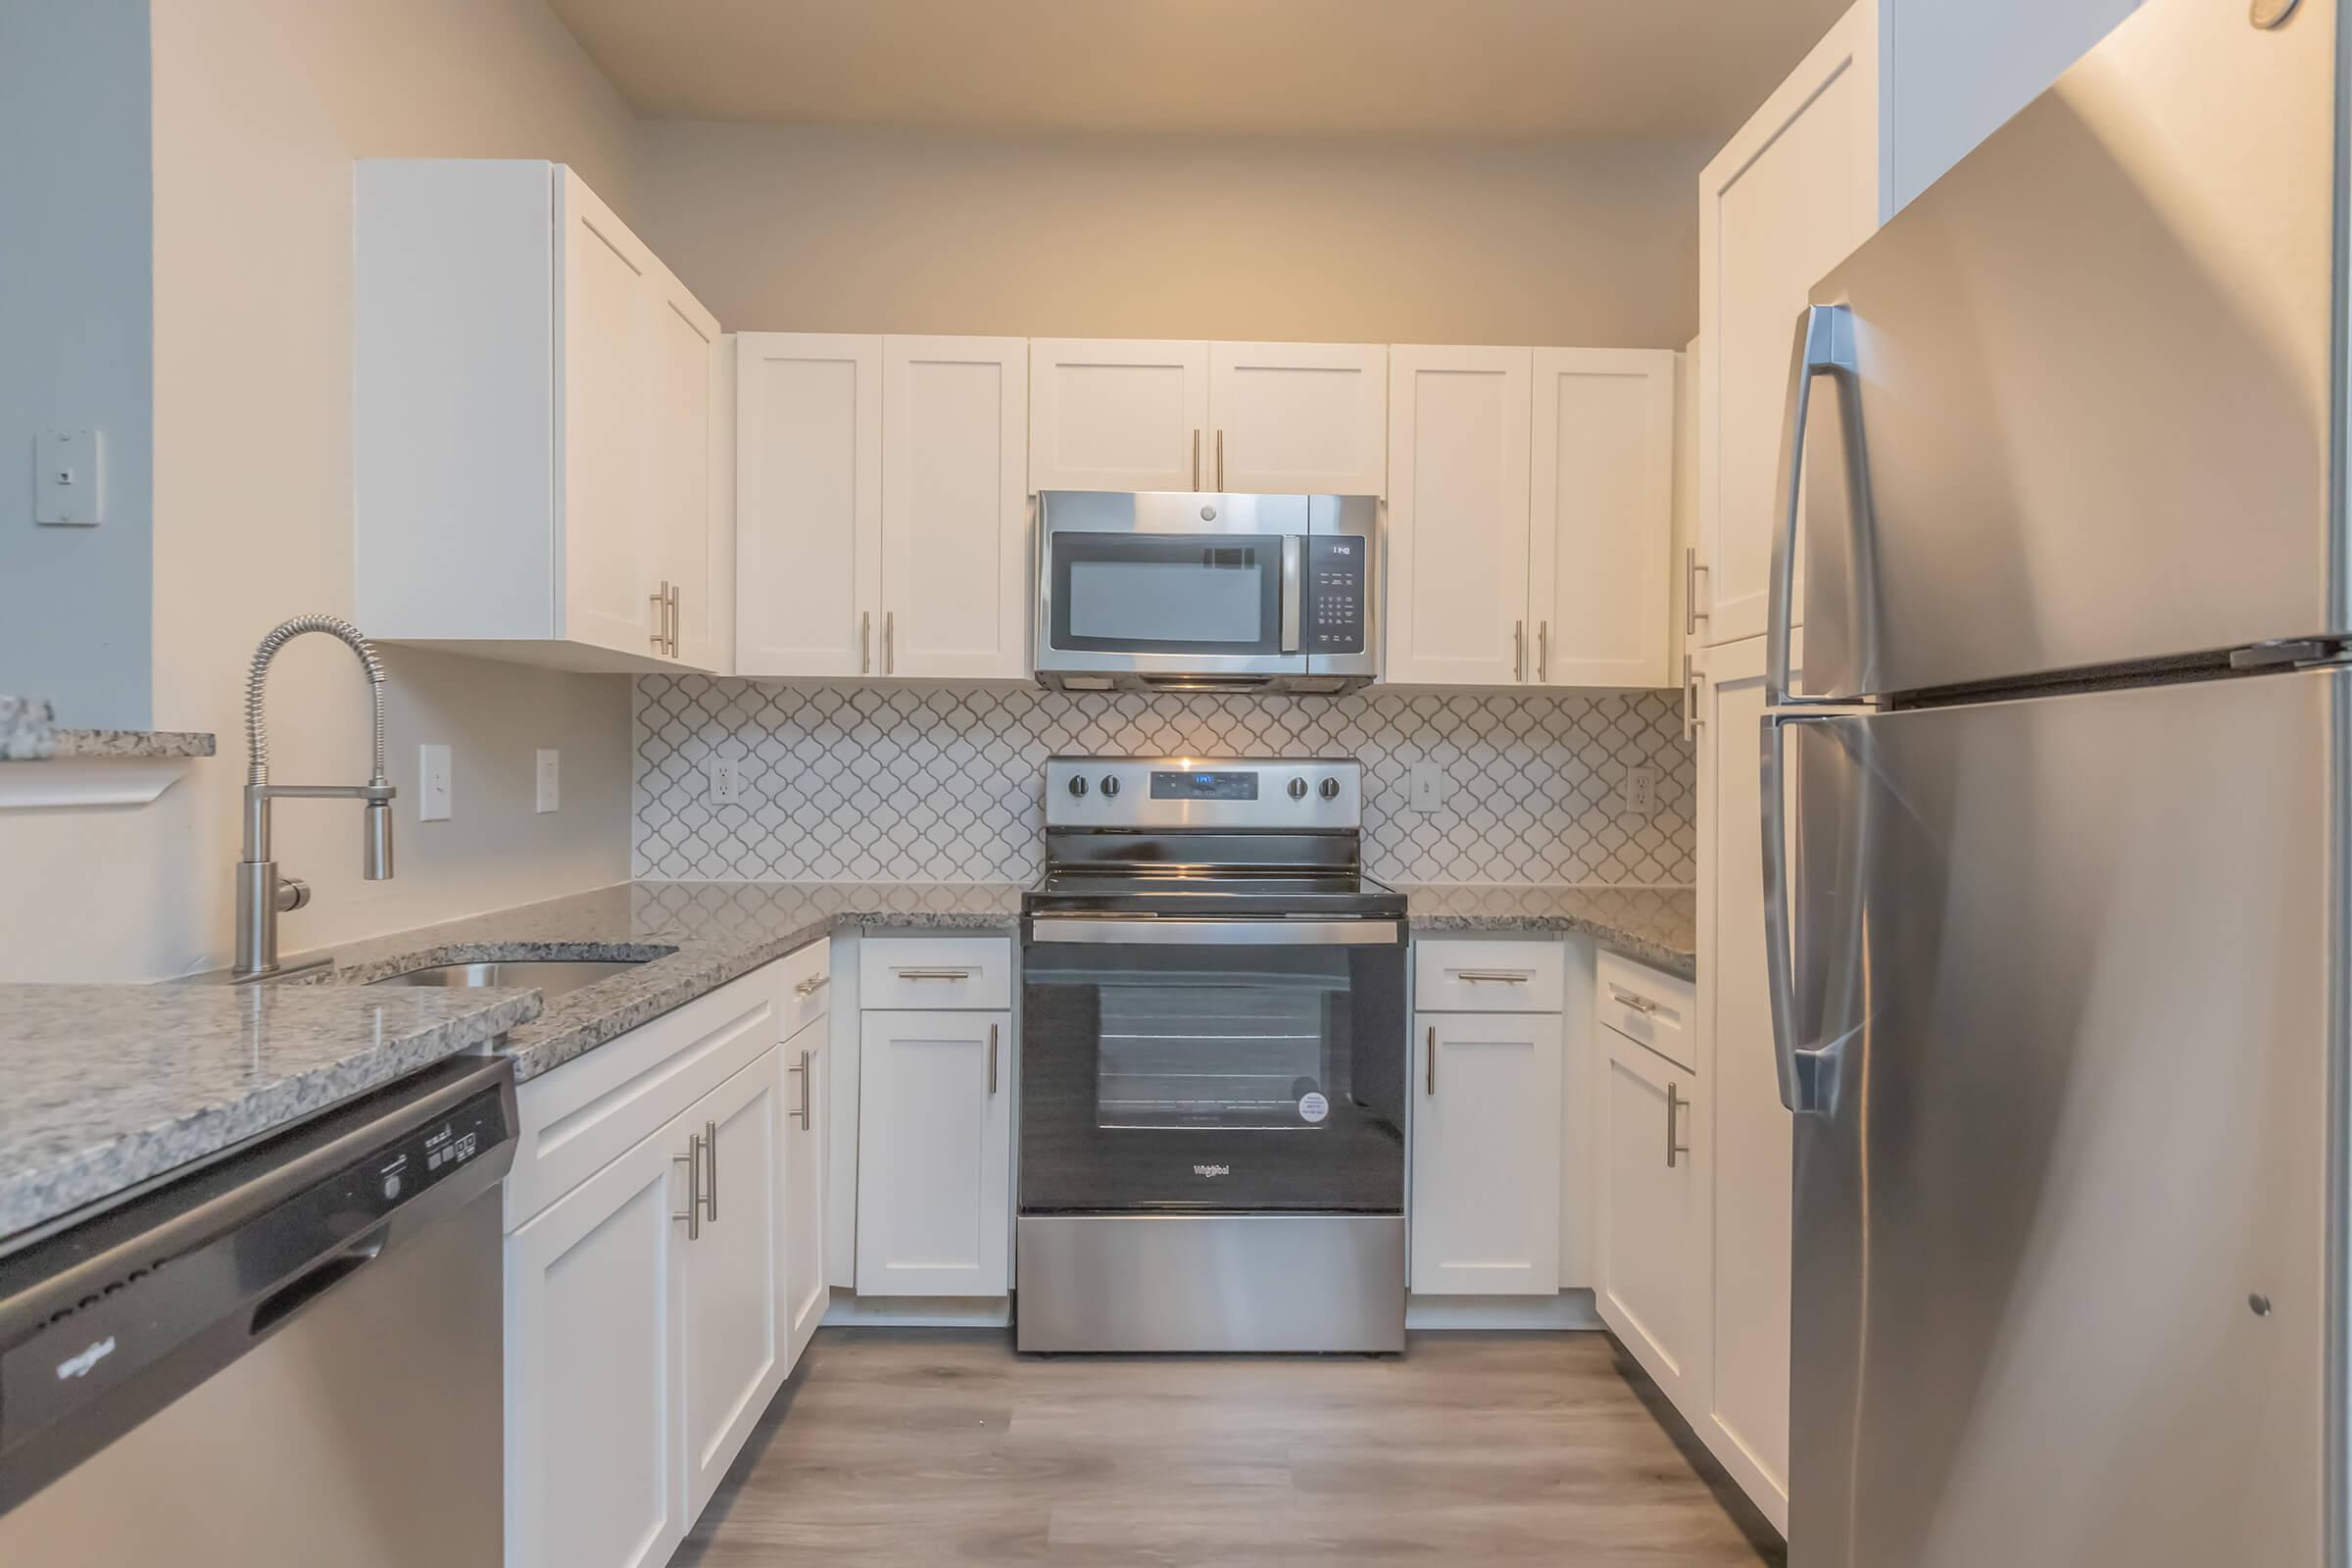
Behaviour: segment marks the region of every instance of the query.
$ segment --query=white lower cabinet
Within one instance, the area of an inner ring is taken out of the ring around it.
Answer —
[[[783,1137],[784,1318],[788,1375],[824,1316],[829,1300],[825,1251],[826,1142],[820,1123],[827,1114],[826,1046],[830,1031],[829,1019],[819,1015],[802,1026],[782,1047],[786,1095]]]
[[[688,1528],[681,1364],[684,1358],[684,1227],[671,1218],[685,1191],[672,1157],[685,1150],[683,1137],[648,1139],[608,1165],[508,1239],[506,1254],[507,1568],[661,1568]]]
[[[1415,1020],[1410,1290],[1425,1295],[1555,1295],[1560,1288],[1563,1020],[1559,1013],[1422,1014]]]
[[[823,1312],[823,1162],[818,1131],[801,1124],[803,1065],[813,1075],[827,1021],[807,1011],[817,992],[787,1004],[793,975],[824,972],[822,952],[765,965],[519,1088],[520,1145],[507,1194],[506,1288],[507,1568],[659,1568],[713,1494]],[[801,1021],[790,1041],[779,1039],[788,1012]]]
[[[1696,1075],[1610,1028],[1598,1029],[1601,1082],[1595,1118],[1594,1173],[1598,1241],[1596,1305],[1600,1316],[1663,1391],[1685,1410],[1702,1373],[1707,1315],[1705,1269],[1706,1187],[1704,1102]]]
[[[1009,1289],[1012,1015],[1007,1011],[866,1010],[860,1026],[857,1289],[862,1297],[996,1297]]]
[[[686,1449],[690,1512],[699,1515],[785,1375],[788,1363],[782,1351],[785,1287],[779,1053],[771,1050],[698,1103],[684,1117],[692,1155],[702,1161],[698,1192],[689,1195],[703,1209],[680,1258],[684,1272]]]

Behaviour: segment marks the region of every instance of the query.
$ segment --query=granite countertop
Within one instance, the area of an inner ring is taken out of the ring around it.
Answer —
[[[873,928],[1011,932],[1017,921],[1022,884],[849,884],[642,881],[627,883],[334,949],[332,969],[292,978],[281,986],[352,986],[433,964],[552,958],[647,959],[639,967],[556,998],[536,1020],[511,1032],[506,1045],[522,1081],[538,1076],[631,1029],[839,929]]]
[[[1691,889],[1424,884],[1406,887],[1410,927],[1418,932],[1576,931],[1592,935],[1604,947],[1687,980],[1696,978],[1696,896]]]
[[[179,759],[208,758],[217,754],[216,736],[206,732],[57,728],[51,705],[47,700],[0,695],[0,761],[104,759]]]
[[[539,998],[531,991],[348,990],[263,986],[6,984],[0,992],[0,1239],[24,1231],[394,1081],[450,1055],[471,1050],[539,1013]]]

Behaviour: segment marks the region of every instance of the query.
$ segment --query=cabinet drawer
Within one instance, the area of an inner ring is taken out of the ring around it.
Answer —
[[[780,1038],[787,1038],[807,1024],[829,1013],[831,950],[829,940],[820,940],[782,958],[773,967],[781,977],[781,1019]]]
[[[519,1135],[516,1153],[504,1189],[507,1230],[513,1231],[662,1127],[784,1038],[777,1019],[777,971],[765,965],[518,1087]]]
[[[869,938],[860,945],[859,1005],[862,1010],[1008,1009],[1011,1004],[1012,943],[1006,938]]]
[[[1415,1010],[1442,1012],[1558,1012],[1564,1005],[1564,956],[1561,943],[1546,941],[1450,941],[1417,942],[1414,956]]]
[[[1597,1021],[1690,1071],[1696,1071],[1693,1020],[1695,992],[1691,983],[1647,967],[1605,950],[1596,956],[1595,1013]]]

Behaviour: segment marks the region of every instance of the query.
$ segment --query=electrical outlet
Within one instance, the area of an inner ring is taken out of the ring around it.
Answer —
[[[453,815],[452,787],[453,767],[451,747],[445,744],[422,744],[418,750],[418,819],[425,822],[447,820]]]
[[[536,753],[535,771],[535,810],[539,813],[551,813],[559,810],[560,797],[560,751],[553,749],[538,749]]]
[[[743,792],[743,765],[736,760],[713,757],[707,765],[710,804],[715,807],[740,804]]]
[[[42,525],[94,526],[103,521],[104,476],[103,433],[95,430],[43,427],[35,438],[35,522]]]
[[[1646,817],[1654,814],[1657,808],[1657,770],[1654,766],[1641,765],[1629,769],[1620,796],[1620,811]]]
[[[1424,813],[1436,812],[1443,808],[1446,793],[1446,777],[1442,768],[1435,762],[1422,761],[1411,764],[1409,779],[1411,810]]]

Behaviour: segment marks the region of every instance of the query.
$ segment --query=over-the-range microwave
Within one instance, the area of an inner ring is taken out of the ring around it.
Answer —
[[[1041,494],[1040,568],[1033,643],[1038,681],[1064,690],[1276,691],[1329,693],[1368,683],[1378,670],[1377,499],[1366,496],[1051,491]]]

